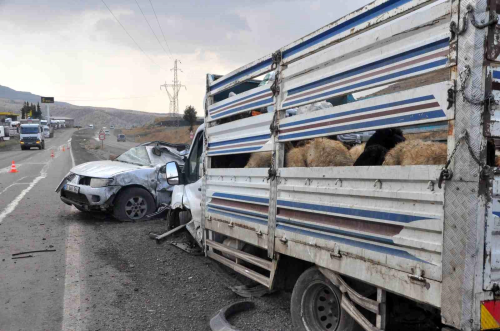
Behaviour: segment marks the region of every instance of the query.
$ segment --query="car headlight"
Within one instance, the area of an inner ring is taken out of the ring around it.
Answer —
[[[112,179],[105,179],[95,178],[91,178],[90,182],[90,186],[93,188],[96,188],[105,187],[109,185],[111,183]]]

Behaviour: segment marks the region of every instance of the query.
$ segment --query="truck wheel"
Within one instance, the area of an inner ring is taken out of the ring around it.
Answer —
[[[113,212],[114,217],[122,221],[136,221],[144,219],[146,215],[153,213],[155,210],[155,203],[149,192],[144,189],[136,187],[126,189],[119,195],[115,201]]]
[[[350,315],[341,308],[342,292],[333,284],[315,267],[311,267],[302,273],[298,279],[294,287],[291,299],[291,311],[293,330],[298,331],[318,331],[322,330],[343,331],[351,331],[358,330],[358,325]]]

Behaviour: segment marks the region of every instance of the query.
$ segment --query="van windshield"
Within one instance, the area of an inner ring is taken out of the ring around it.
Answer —
[[[38,126],[21,126],[21,134],[36,134],[40,131],[39,130]]]

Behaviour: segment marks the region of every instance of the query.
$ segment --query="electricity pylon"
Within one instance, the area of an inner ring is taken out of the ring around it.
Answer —
[[[183,71],[177,67],[177,62],[181,63],[180,60],[174,60],[174,67],[170,70],[174,72],[173,84],[166,84],[160,85],[160,90],[163,86],[168,95],[170,100],[169,111],[174,118],[176,118],[175,125],[179,127],[179,121],[180,117],[179,110],[179,93],[182,87],[183,87],[187,90],[186,86],[181,84],[181,83],[178,79],[178,71]],[[170,86],[171,90],[168,89]]]

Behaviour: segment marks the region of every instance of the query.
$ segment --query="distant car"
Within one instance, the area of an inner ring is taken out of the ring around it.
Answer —
[[[94,125],[93,124],[89,124],[88,127],[92,129],[94,128]]]
[[[171,144],[164,142],[156,141],[139,145],[122,154],[113,160],[88,162],[72,168],[57,187],[55,192],[60,193],[60,198],[65,204],[74,205],[79,211],[104,211],[111,212],[115,218],[124,221],[133,221],[143,219],[157,210],[163,204],[170,205],[173,190],[173,186],[169,185],[166,178],[166,163],[175,161],[182,165],[189,146],[182,144]]]
[[[105,131],[104,129],[105,135],[110,135],[110,130],[106,129]]]
[[[121,142],[122,140],[122,142],[126,142],[126,138],[124,134],[119,134],[117,137],[117,142]]]
[[[114,129],[115,128],[114,125],[110,125],[110,129]]]

